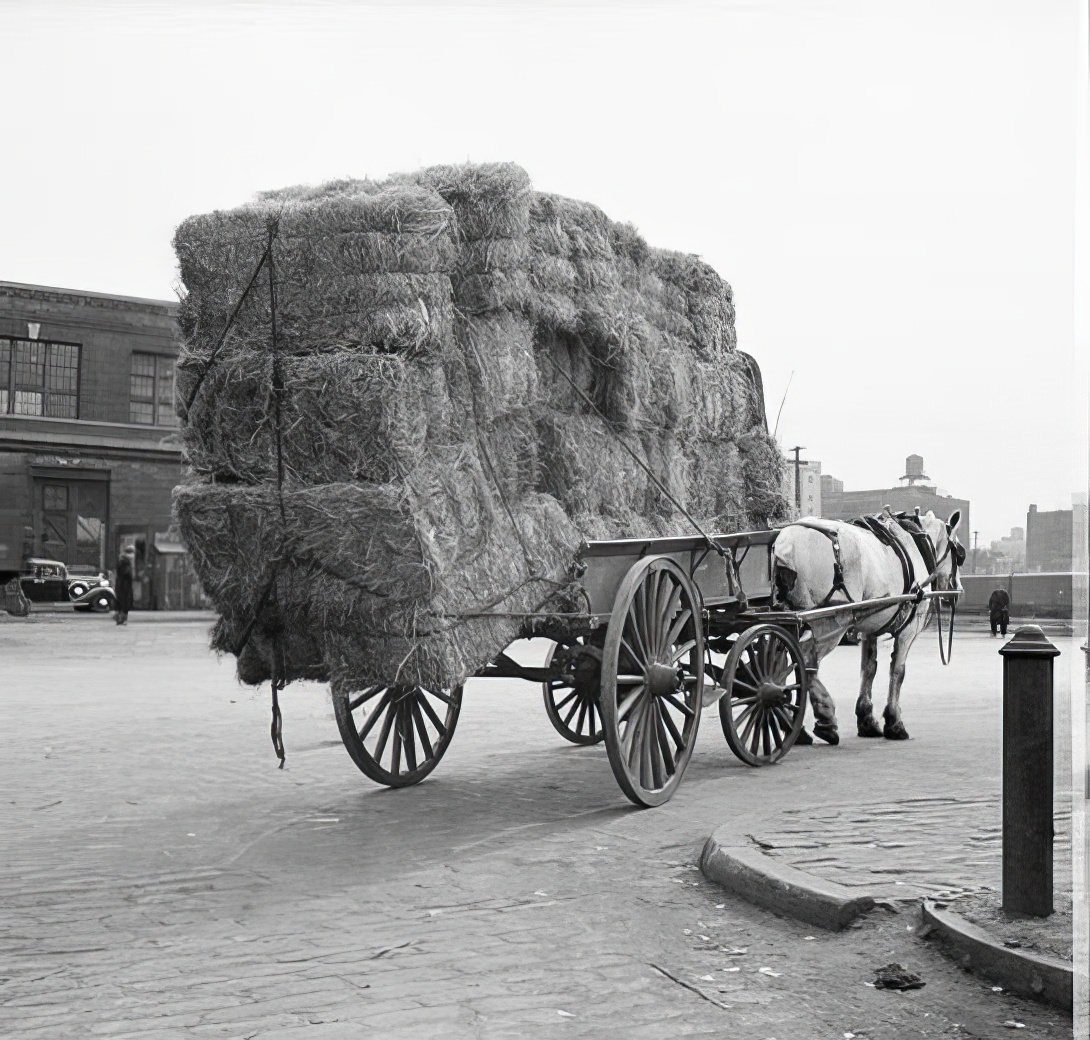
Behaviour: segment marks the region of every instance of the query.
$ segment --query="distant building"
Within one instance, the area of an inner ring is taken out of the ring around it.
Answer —
[[[794,455],[787,455],[783,483],[783,493],[787,501],[792,516],[820,516],[822,508],[823,478],[821,472],[821,462],[814,460],[799,460],[797,471]]]
[[[844,484],[842,480],[839,480],[827,474],[821,474],[821,487],[823,498],[829,494],[840,493],[844,492]]]
[[[1013,527],[1007,537],[991,541],[986,553],[986,563],[983,554],[977,562],[976,573],[1007,574],[1025,570],[1026,551],[1025,532],[1022,527]]]
[[[201,594],[188,568],[184,549],[171,533],[172,490],[182,477],[183,459],[174,404],[174,369],[180,343],[174,302],[0,281],[0,579],[17,573],[27,557],[48,557],[70,565],[111,571],[124,544],[136,547],[135,597],[138,608],[172,608],[197,605]]]
[[[1030,572],[1070,571],[1075,569],[1075,561],[1087,540],[1087,507],[1085,496],[1076,496],[1072,510],[1039,511],[1035,503],[1030,505],[1027,516],[1025,552],[1025,570]]]
[[[960,510],[961,516],[958,531],[959,540],[968,548],[972,545],[969,501],[956,498],[940,488],[928,483],[930,479],[924,472],[922,456],[910,455],[906,460],[906,468],[899,486],[858,491],[844,491],[842,482],[826,476],[822,476],[822,516],[831,519],[851,519],[866,514],[875,513],[888,506],[894,511],[912,512],[918,507],[922,513],[931,510],[944,521],[956,510]],[[842,490],[835,490],[833,485],[839,485]]]

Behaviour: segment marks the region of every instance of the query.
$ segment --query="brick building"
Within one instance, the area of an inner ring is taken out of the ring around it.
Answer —
[[[146,609],[192,607],[201,601],[182,548],[171,535],[171,494],[183,471],[174,404],[174,366],[180,343],[176,322],[176,303],[0,281],[0,577],[16,574],[27,557],[40,556],[112,572],[122,545],[136,546],[136,605]]]
[[[1087,505],[1085,497],[1080,495],[1075,498],[1072,509],[1040,511],[1034,503],[1029,506],[1025,532],[1025,570],[1031,572],[1070,571],[1078,568],[1074,565],[1076,556],[1085,547],[1087,539]]]
[[[862,515],[877,512],[888,505],[895,511],[913,512],[917,506],[923,514],[930,510],[945,521],[954,510],[962,512],[957,536],[963,545],[971,546],[970,502],[958,499],[931,483],[923,468],[923,459],[917,455],[910,455],[906,460],[906,471],[899,486],[857,491],[845,491],[841,482],[827,475],[822,475],[822,516],[831,519],[849,520]]]

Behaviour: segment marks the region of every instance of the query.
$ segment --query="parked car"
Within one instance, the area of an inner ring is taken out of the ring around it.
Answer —
[[[77,611],[108,612],[116,608],[116,595],[108,577],[92,567],[77,565],[71,569],[78,573],[71,573],[64,563],[58,561],[31,557],[26,561],[24,569],[20,576],[20,584],[23,594],[33,603],[62,603],[71,602]]]

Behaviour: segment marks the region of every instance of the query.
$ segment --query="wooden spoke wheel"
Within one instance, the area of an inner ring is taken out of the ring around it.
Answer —
[[[704,675],[704,636],[699,592],[682,569],[668,557],[647,557],[634,564],[620,585],[606,634],[601,673],[601,711],[608,755],[615,777],[628,798],[642,807],[658,806],[672,797],[693,752],[699,723]]]
[[[391,787],[405,787],[419,782],[433,770],[447,749],[459,716],[462,697],[462,686],[449,691],[430,691],[418,686],[393,686],[375,685],[356,692],[334,692],[334,708],[343,743],[352,759],[363,773],[376,782]]]
[[[753,767],[776,763],[787,753],[802,729],[806,705],[807,683],[801,649],[792,634],[772,624],[758,624],[740,633],[727,655],[721,683],[726,692],[719,702],[720,719],[727,742],[736,756]]]
[[[546,713],[553,726],[566,740],[579,745],[592,745],[600,742],[604,737],[597,697],[598,689],[582,681],[583,676],[576,674],[575,683],[566,679],[553,679],[542,683]],[[551,665],[559,645],[555,643],[550,648],[545,664],[546,669]],[[599,668],[595,667],[593,676],[586,677],[597,682]],[[581,646],[586,645],[581,636],[576,645]]]

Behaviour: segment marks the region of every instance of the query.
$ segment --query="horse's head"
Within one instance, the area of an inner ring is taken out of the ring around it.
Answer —
[[[956,531],[961,519],[960,510],[955,510],[945,522],[930,511],[920,517],[920,522],[934,546],[936,563],[936,572],[932,587],[936,591],[960,589],[961,585],[958,576],[958,570],[964,563],[966,551],[957,538]]]

